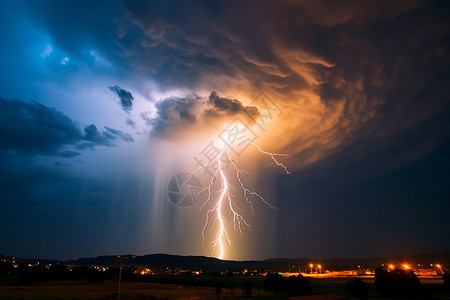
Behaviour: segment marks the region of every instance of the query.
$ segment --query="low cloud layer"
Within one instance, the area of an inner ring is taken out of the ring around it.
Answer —
[[[228,98],[219,96],[214,90],[208,98],[202,97],[195,94],[190,94],[183,97],[169,97],[155,103],[156,112],[156,116],[150,119],[145,113],[142,117],[151,128],[151,132],[153,136],[164,137],[169,138],[174,135],[185,133],[192,135],[193,127],[200,128],[200,132],[207,130],[222,122],[230,121],[233,117],[240,116],[248,118],[255,118],[259,116],[259,111],[257,107],[253,106],[247,106],[237,99]],[[197,130],[196,134],[200,134]]]
[[[105,126],[103,130],[99,130],[95,124],[83,126],[63,113],[36,102],[27,102],[19,100],[6,100],[0,96],[0,187],[1,193],[0,204],[8,206],[13,205],[21,206],[26,205],[47,205],[51,203],[57,203],[63,199],[67,201],[76,201],[88,175],[81,176],[75,170],[74,164],[82,164],[82,153],[87,150],[96,150],[102,147],[114,147],[122,143],[133,143],[133,137],[122,131]],[[94,185],[88,196],[92,199],[105,192],[102,188]]]
[[[6,100],[0,97],[0,135],[3,137],[0,140],[0,150],[18,152],[30,155],[53,155],[65,157],[75,156],[79,153],[73,149],[80,150],[88,148],[93,149],[99,146],[103,146],[114,147],[118,141],[130,142],[134,141],[132,136],[122,131],[106,127],[104,131],[99,131],[95,124],[82,127],[63,113],[39,103],[35,102],[30,103],[19,100]]]
[[[80,149],[88,148],[92,149],[97,146],[106,146],[111,147],[116,145],[115,142],[117,141],[134,142],[133,137],[129,134],[116,129],[111,128],[104,126],[105,130],[100,132],[95,125],[91,124],[91,125],[85,127],[83,136],[80,143],[77,147]]]

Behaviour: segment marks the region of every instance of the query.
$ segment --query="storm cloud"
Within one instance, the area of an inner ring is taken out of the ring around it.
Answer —
[[[105,126],[101,132],[94,123],[84,127],[63,113],[55,109],[36,102],[27,102],[15,99],[10,101],[0,97],[0,187],[2,194],[0,203],[8,205],[42,205],[51,201],[57,201],[61,190],[65,195],[73,194],[65,198],[74,199],[83,185],[83,180],[75,171],[74,165],[82,163],[82,154],[86,149],[95,150],[100,147],[115,147],[121,142],[130,143],[134,142],[133,137],[125,132]],[[91,189],[96,190],[97,188],[94,184]],[[48,186],[54,186],[50,190]]]
[[[129,134],[116,129],[108,128],[110,127],[105,126],[105,130],[100,132],[94,124],[85,127],[83,136],[78,146],[79,149],[83,149],[88,148],[92,149],[97,146],[106,146],[111,147],[116,146],[115,141],[120,140],[127,142],[134,142],[133,137]]]
[[[191,131],[193,126],[200,126],[203,128],[211,129],[209,127],[219,122],[228,121],[237,116],[247,117],[252,121],[259,116],[259,111],[257,107],[244,105],[241,101],[234,99],[219,96],[215,91],[212,91],[208,98],[192,93],[183,97],[170,97],[163,99],[155,104],[156,112],[156,116],[152,118],[145,114],[141,116],[151,128],[152,135],[162,137],[170,138],[172,135]]]
[[[131,21],[136,27],[128,25],[124,32],[138,36],[133,45],[139,49],[139,55],[130,58],[137,70],[158,81],[163,88],[184,87],[195,91],[208,88],[233,95],[244,90],[251,96],[262,90],[275,100],[285,113],[286,128],[278,150],[293,154],[293,164],[300,168],[326,160],[334,164],[334,155],[347,155],[345,149],[350,146],[359,148],[361,155],[367,154],[378,145],[391,146],[388,136],[407,134],[448,105],[445,81],[448,77],[448,43],[442,42],[449,37],[444,11],[448,10],[448,4],[443,1],[426,2],[422,1],[401,1],[394,4],[377,1],[368,1],[363,5],[354,1],[325,5],[309,1],[295,2],[282,0],[282,6],[268,1],[260,1],[257,8],[248,1],[231,4],[223,2],[203,3],[195,12],[190,10],[191,4],[176,2],[155,2],[125,1],[125,8],[132,15]],[[163,128],[177,128],[177,124],[191,123],[194,115],[186,114],[171,125],[168,118],[156,119],[154,132],[159,132]],[[216,105],[231,104],[212,97]],[[424,139],[422,149],[429,149],[429,142]],[[356,141],[365,136],[366,142],[363,146]],[[416,157],[423,157],[427,152],[419,151]],[[210,114],[221,113],[217,106]],[[164,109],[169,103],[164,103],[157,109]],[[427,77],[430,72],[434,74],[433,78]],[[183,107],[180,114],[187,113]]]
[[[133,99],[134,99],[131,93],[131,92],[128,91],[123,89],[116,85],[115,86],[111,86],[108,88],[112,91],[119,97],[121,106],[124,111],[128,112],[132,110],[133,103]]]
[[[23,153],[29,155],[55,155],[65,157],[71,157],[80,154],[72,149],[83,149],[88,148],[93,149],[98,146],[115,146],[117,141],[134,142],[133,138],[128,134],[118,130],[107,127],[101,133],[94,124],[88,125],[81,129],[81,126],[63,113],[36,102],[26,102],[19,100],[6,100],[0,97],[0,133],[2,137],[0,140],[0,149],[7,151],[14,151]]]
[[[196,92],[215,90],[232,98],[245,91],[248,99],[262,90],[276,101],[285,114],[286,123],[285,140],[280,141],[278,150],[291,153],[297,167],[302,168],[343,152],[350,145],[359,147],[357,140],[361,137],[368,139],[367,144],[389,144],[384,139],[392,134],[391,129],[402,135],[434,116],[444,107],[448,107],[445,82],[448,77],[448,43],[449,31],[446,25],[446,14],[449,4],[445,1],[399,1],[394,4],[382,1],[347,1],[338,4],[328,3],[282,1],[276,5],[270,1],[259,1],[257,9],[250,0],[233,3],[219,1],[212,3],[201,1],[191,3],[156,1],[146,2],[129,0],[110,3],[99,1],[94,4],[82,1],[77,3],[45,1],[31,4],[23,13],[51,37],[53,51],[49,54],[68,58],[71,64],[78,70],[84,66],[96,73],[120,74],[121,78],[143,78],[155,83],[159,90],[184,89]],[[165,103],[158,104],[152,132],[160,132],[165,128],[177,129],[179,124],[192,124],[192,119],[199,117],[190,111],[191,99],[185,100],[165,97]],[[131,93],[117,86],[112,86],[123,109],[129,112],[133,106]],[[227,114],[216,107],[210,114]],[[165,114],[174,111],[173,120]],[[292,125],[292,117],[298,117]],[[359,151],[365,153],[363,146]]]
[[[306,1],[158,1],[123,0],[73,1],[0,1],[0,34],[5,46],[0,48],[0,92],[0,185],[2,210],[11,209],[0,225],[21,230],[0,231],[1,252],[27,256],[48,255],[44,245],[41,252],[33,252],[23,245],[43,232],[52,231],[37,244],[50,245],[61,236],[71,237],[56,255],[69,257],[76,245],[85,245],[86,251],[75,255],[94,255],[122,251],[126,253],[152,251],[186,254],[183,239],[172,239],[160,248],[151,248],[177,230],[173,211],[166,215],[160,213],[164,204],[152,190],[172,168],[158,165],[175,161],[169,152],[158,153],[159,147],[173,145],[181,136],[191,149],[190,137],[214,132],[235,118],[264,117],[264,111],[252,101],[262,92],[280,109],[280,117],[258,133],[258,144],[265,150],[287,153],[286,162],[292,172],[290,176],[278,175],[269,157],[255,157],[262,185],[277,176],[276,188],[279,201],[279,225],[267,222],[260,227],[277,234],[280,240],[255,246],[258,257],[283,256],[345,256],[390,255],[388,244],[400,254],[424,251],[447,250],[450,246],[441,236],[449,236],[448,205],[450,113],[449,89],[450,75],[450,29],[449,24],[450,2],[442,0],[385,1],[381,0]],[[132,222],[149,219],[155,226],[142,223],[140,228],[150,228],[159,234],[139,236],[136,241],[151,241],[152,246],[123,248],[97,240],[108,230],[118,235],[110,240],[122,241],[137,231]],[[29,206],[49,200],[53,203],[46,208],[46,225],[36,231],[33,223],[44,224]],[[96,227],[98,220],[117,210],[125,213],[121,223],[113,217],[115,227]],[[161,220],[167,217],[166,228],[146,215],[139,219],[135,215],[144,211],[156,213]],[[81,198],[100,205],[85,208]],[[250,251],[238,259],[256,259]],[[126,187],[121,176],[134,179]],[[76,216],[70,202],[81,207]],[[186,148],[173,150],[184,157]],[[205,248],[191,251],[210,255]],[[97,236],[92,235],[92,228],[100,228]],[[80,215],[85,222],[71,222]],[[148,169],[144,163],[148,160],[154,162]],[[132,127],[136,135],[125,132]],[[83,232],[91,234],[85,241]]]

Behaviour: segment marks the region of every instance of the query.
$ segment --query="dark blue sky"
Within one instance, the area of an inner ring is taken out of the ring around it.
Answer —
[[[245,181],[278,209],[255,203],[255,214],[241,207],[251,226],[233,237],[226,257],[232,259],[257,259],[275,257],[362,257],[450,251],[449,187],[450,113],[450,42],[449,3],[445,1],[310,1],[238,1],[0,1],[0,192],[0,254],[17,256],[65,259],[106,254],[143,254],[159,252],[216,256],[207,243],[203,246],[201,232],[207,214],[200,207],[180,208],[171,204],[166,193],[167,184],[176,173],[192,170],[195,156],[236,117],[263,116],[262,108],[251,101],[262,91],[280,110],[280,116],[264,131],[254,122],[259,144],[265,149],[290,154],[284,161],[293,173],[287,176],[262,156],[249,151],[235,160],[253,172]]]

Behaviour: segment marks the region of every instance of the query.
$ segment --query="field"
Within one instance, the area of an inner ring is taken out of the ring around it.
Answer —
[[[223,287],[220,296],[217,296],[215,287],[189,286],[170,284],[139,282],[121,282],[121,299],[156,299],[226,299],[247,299],[243,294],[243,283],[250,280],[252,284],[252,299],[285,299],[286,294],[277,295],[266,291],[262,288],[264,278],[258,277],[231,277],[220,279]],[[25,285],[14,285],[14,279],[0,278],[0,299],[22,300],[35,299],[87,300],[108,299],[117,299],[118,285],[117,281],[113,280],[93,284],[86,281],[50,281]],[[351,298],[344,288],[347,278],[330,278],[328,279],[310,279],[312,286],[312,293],[317,295],[324,294],[336,294]],[[450,299],[450,294],[442,290],[442,281],[438,279],[422,280],[422,285],[431,291],[434,299]],[[373,279],[365,279],[371,298],[381,299],[375,287]]]

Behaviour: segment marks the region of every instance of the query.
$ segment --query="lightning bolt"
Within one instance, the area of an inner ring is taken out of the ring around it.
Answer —
[[[207,167],[217,166],[211,179],[208,186],[199,193],[207,193],[207,198],[201,207],[202,211],[207,204],[213,205],[206,211],[206,219],[202,232],[203,244],[205,239],[205,231],[211,231],[217,228],[214,240],[211,243],[214,252],[218,248],[218,258],[223,259],[225,255],[225,249],[226,245],[231,246],[231,240],[227,229],[237,231],[242,235],[242,225],[250,226],[244,218],[239,212],[241,210],[233,199],[236,196],[231,191],[237,191],[231,184],[222,165],[225,160],[233,166],[235,173],[236,182],[238,182],[243,197],[251,209],[254,214],[253,202],[248,198],[252,196],[258,199],[271,208],[276,209],[264,197],[248,188],[244,183],[241,177],[242,172],[248,174],[246,171],[240,169],[235,160],[233,160],[228,147],[223,146],[217,156],[206,165],[202,165],[196,170],[189,175],[194,176]],[[276,158],[282,156],[288,156],[287,154],[277,153],[272,153],[262,150],[257,144],[252,143],[260,152],[271,157],[277,166],[282,167],[287,174],[291,174],[287,167]],[[220,181],[220,188],[214,190],[214,183],[219,179]],[[212,204],[215,198],[218,199]]]
[[[287,174],[291,174],[291,173],[283,163],[279,162],[276,158],[276,156],[289,156],[288,154],[280,153],[273,153],[267,152],[261,149],[257,144],[253,143],[252,143],[260,152],[264,154],[269,155],[276,164],[284,169]]]

